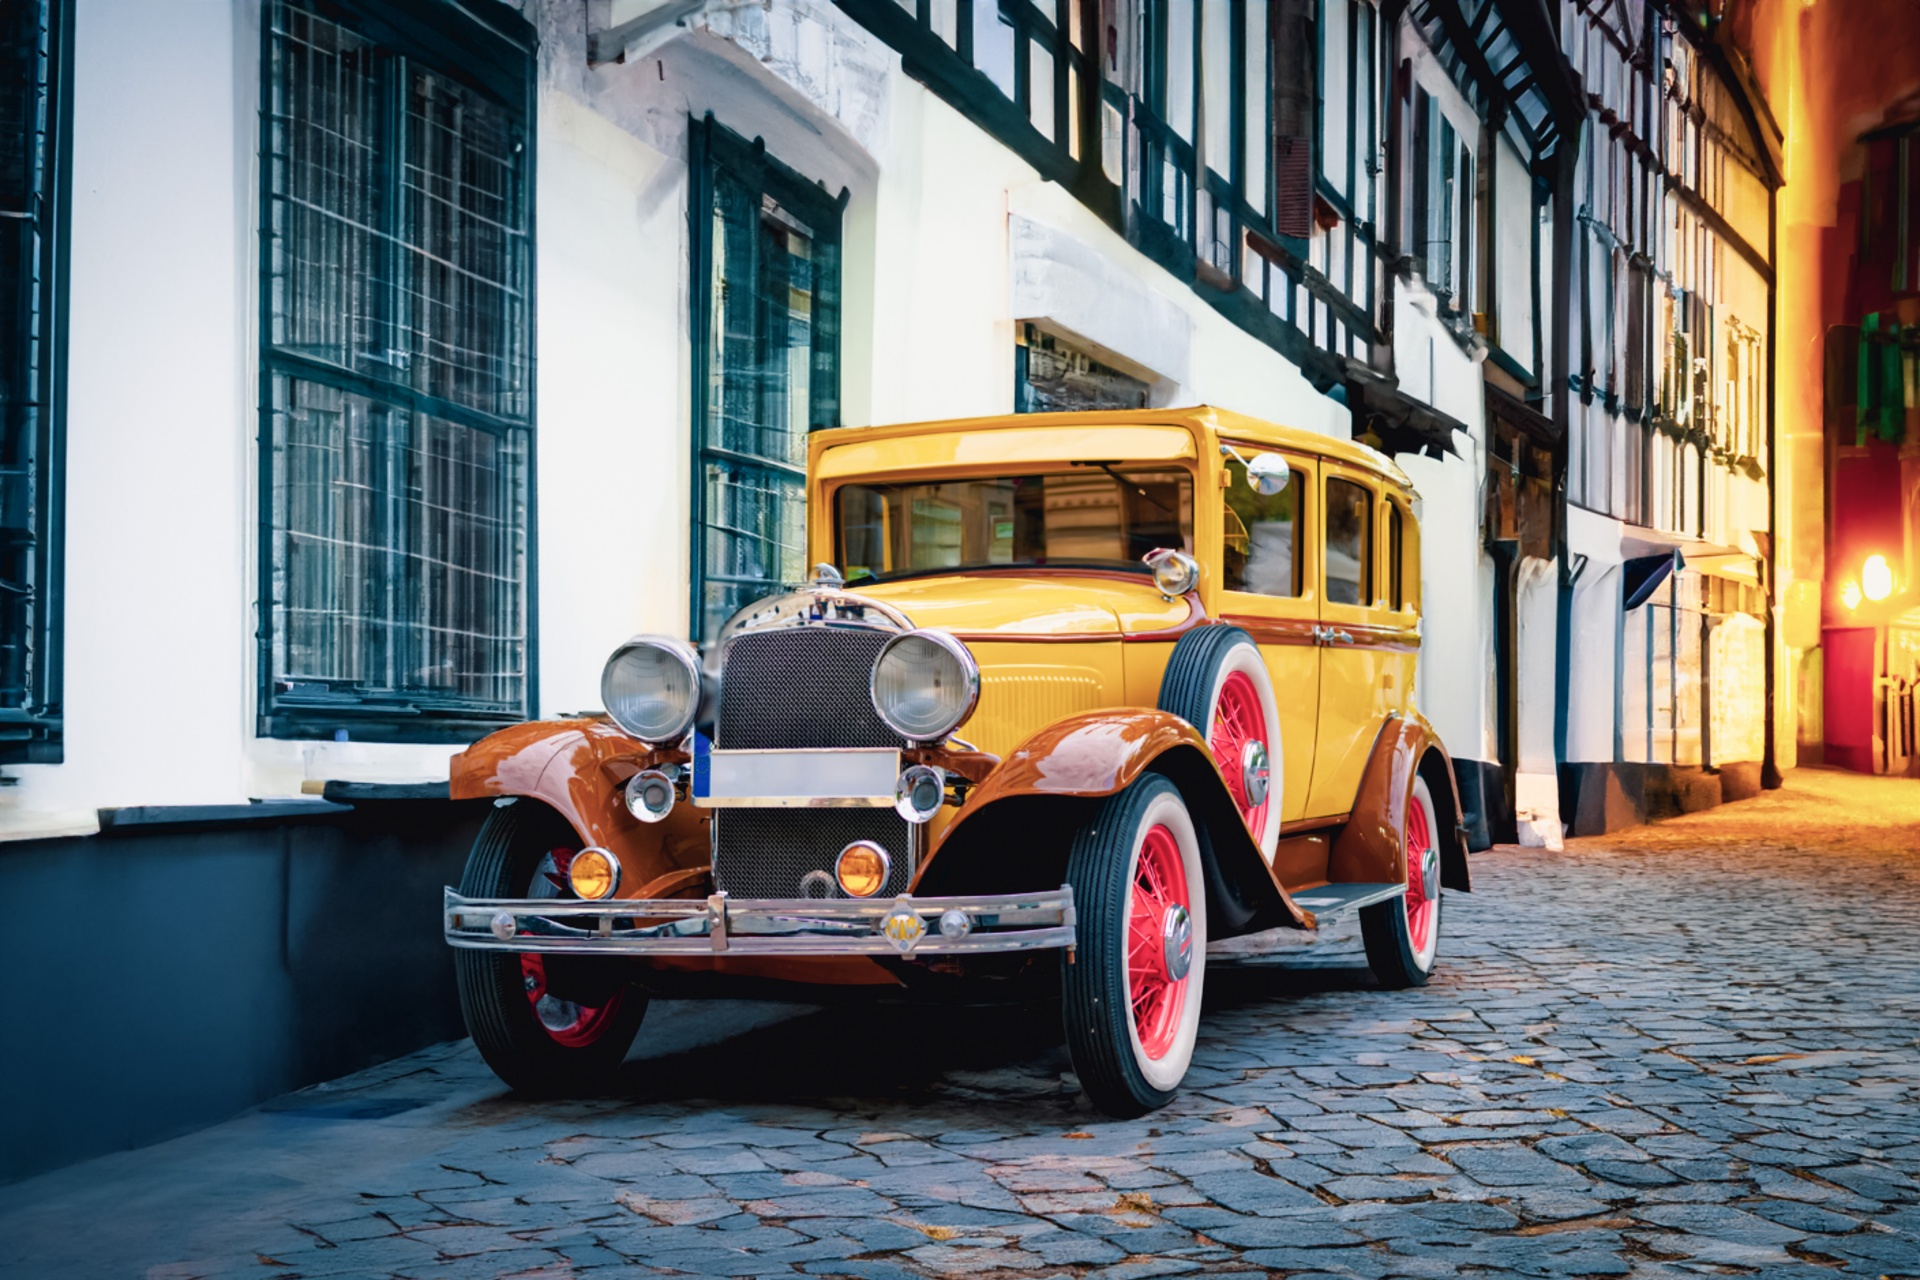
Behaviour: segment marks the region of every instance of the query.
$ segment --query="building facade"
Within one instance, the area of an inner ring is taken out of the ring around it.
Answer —
[[[802,577],[805,437],[816,428],[1047,409],[1212,404],[1367,443],[1398,460],[1419,487],[1426,611],[1417,700],[1454,752],[1474,840],[1551,840],[1588,803],[1583,770],[1654,760],[1703,769],[1760,759],[1737,701],[1753,676],[1754,531],[1763,530],[1765,305],[1753,309],[1748,189],[1676,158],[1711,135],[1714,174],[1765,147],[1728,144],[1717,71],[1663,9],[1518,0],[249,0],[185,7],[108,0],[0,0],[22,91],[7,197],[20,237],[9,242],[0,729],[0,883],[13,893],[144,876],[86,973],[102,1002],[99,1042],[10,1057],[4,1070],[114,1097],[130,1069],[106,1065],[130,1031],[152,1046],[139,1089],[83,1131],[47,1123],[0,1148],[29,1154],[2,1175],[195,1121],[457,1029],[439,940],[418,910],[457,875],[477,816],[444,800],[448,756],[500,724],[595,709],[604,655],[636,631],[706,637],[741,602]],[[1680,546],[1690,566],[1628,610],[1620,583],[1647,547]],[[29,1024],[56,993],[25,990],[4,1007]],[[156,901],[197,918],[191,947]]]

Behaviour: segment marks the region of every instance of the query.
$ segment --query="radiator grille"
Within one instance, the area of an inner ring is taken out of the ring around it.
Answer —
[[[745,633],[735,638],[727,650],[715,744],[722,749],[772,749],[905,746],[904,741],[884,724],[871,704],[870,680],[874,659],[891,634],[867,629],[800,626]]]
[[[893,862],[888,882],[876,897],[889,897],[906,891],[913,870],[908,823],[890,809],[736,809],[714,811],[717,887],[738,898],[797,898],[811,896],[802,889],[802,880],[813,870],[825,871],[830,878],[838,855],[847,844],[860,839],[873,840],[887,850]],[[835,887],[831,896],[844,897]]]
[[[905,746],[873,710],[869,688],[873,661],[891,633],[864,629],[800,626],[739,634],[728,647],[714,744],[720,749],[777,749]],[[892,858],[892,872],[880,897],[905,892],[913,870],[910,824],[889,809],[730,808],[713,811],[714,873],[717,887],[739,898],[804,898],[801,881],[815,869],[831,875],[839,852],[853,840],[869,839],[883,846]]]

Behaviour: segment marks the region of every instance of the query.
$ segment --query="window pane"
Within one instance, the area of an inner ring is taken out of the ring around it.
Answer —
[[[525,701],[526,639],[524,586],[526,475],[524,433],[478,431],[298,378],[274,378],[272,532],[274,672],[278,705],[338,706],[343,700],[439,695],[476,711],[517,711]]]
[[[377,46],[346,28],[286,4],[275,5],[269,145],[271,310],[268,338],[277,348],[504,418],[529,417],[527,329],[529,257],[521,132],[506,107]],[[397,131],[385,123],[395,109],[403,113]]]
[[[1029,76],[1029,120],[1035,129],[1051,141],[1055,133],[1054,80],[1054,62],[1051,52],[1040,42],[1036,40],[1028,42]]]
[[[1323,175],[1333,189],[1343,195],[1347,193],[1347,173],[1352,158],[1350,152],[1350,110],[1348,92],[1349,44],[1349,0],[1324,0],[1322,19],[1321,103]]]
[[[1194,0],[1167,0],[1165,19],[1167,24],[1166,43],[1166,122],[1182,140],[1192,140],[1194,125]]]
[[[1228,459],[1222,584],[1226,589],[1283,597],[1295,597],[1301,594],[1303,541],[1298,536],[1304,491],[1304,474],[1296,469],[1290,474],[1288,486],[1278,494],[1263,497],[1248,484],[1244,465],[1236,459]]]
[[[1016,97],[1015,62],[1015,30],[1000,18],[998,4],[989,0],[976,0],[972,7],[973,21],[973,62],[975,67],[987,76],[1010,101]]]
[[[1331,603],[1357,605],[1370,603],[1371,518],[1370,495],[1366,489],[1352,482],[1329,478],[1326,484],[1325,572],[1327,600]]]
[[[1128,471],[1089,467],[1068,472],[916,484],[844,486],[836,498],[840,563],[848,578],[987,565],[1094,563],[1146,572],[1141,556],[1163,547],[1191,552],[1192,479],[1186,471]]]
[[[1245,75],[1244,106],[1245,114],[1243,195],[1250,207],[1258,214],[1266,210],[1267,158],[1271,142],[1269,134],[1269,111],[1271,96],[1268,78],[1267,5],[1256,2],[1246,6]]]
[[[1206,166],[1222,178],[1232,178],[1232,142],[1231,89],[1233,66],[1231,24],[1231,6],[1228,0],[1202,0],[1202,60]]]

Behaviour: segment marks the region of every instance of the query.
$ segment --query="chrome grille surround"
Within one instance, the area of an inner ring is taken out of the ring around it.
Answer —
[[[738,632],[726,640],[714,743],[718,749],[768,749],[904,747],[905,741],[884,724],[873,707],[869,685],[874,657],[894,633],[891,629],[825,624],[792,624]],[[717,808],[712,815],[713,869],[716,887],[736,898],[805,898],[808,875],[823,870],[830,884],[838,855],[847,844],[864,838],[880,844],[892,857],[892,873],[876,898],[906,892],[919,855],[914,828],[891,809],[825,808]]]

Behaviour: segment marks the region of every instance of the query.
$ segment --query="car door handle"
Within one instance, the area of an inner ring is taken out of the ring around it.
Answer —
[[[1314,637],[1321,645],[1344,644],[1350,645],[1354,643],[1354,637],[1345,630],[1331,627],[1323,628],[1317,626],[1314,630]]]

